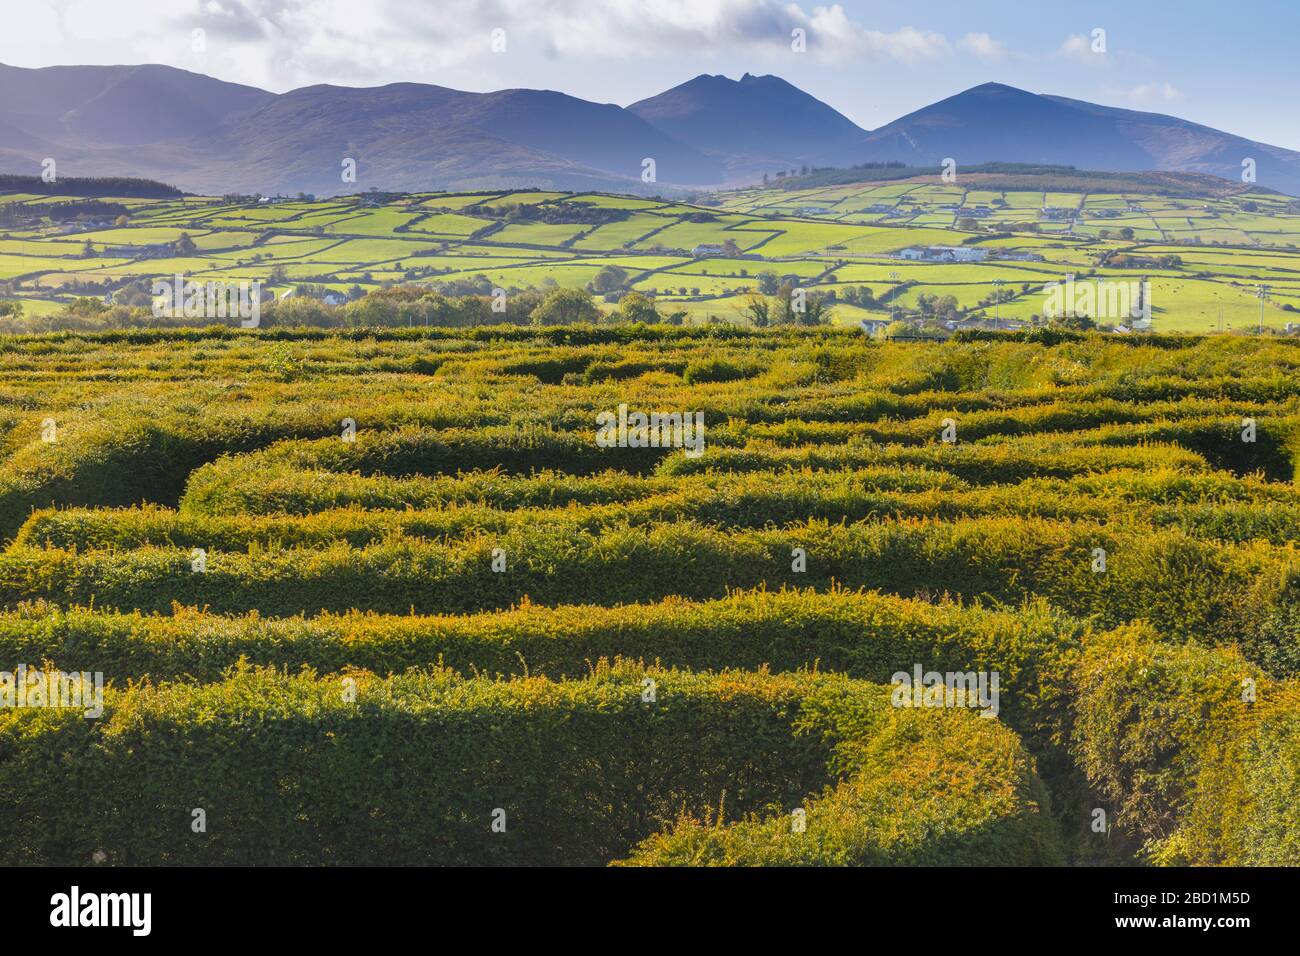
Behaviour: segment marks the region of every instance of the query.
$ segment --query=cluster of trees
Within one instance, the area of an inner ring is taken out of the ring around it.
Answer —
[[[149,309],[107,304],[99,297],[88,296],[74,299],[57,312],[43,315],[26,315],[24,304],[19,301],[0,301],[0,333],[9,334],[54,331],[87,331],[196,324],[182,320],[155,319]]]
[[[589,291],[570,288],[530,289],[498,295],[477,293],[455,295],[421,286],[403,285],[372,291],[340,307],[330,307],[309,296],[278,300],[264,312],[265,324],[323,326],[405,326],[460,327],[497,324],[546,326],[606,322],[683,323],[685,312],[660,313],[653,299],[635,291],[622,296],[617,309],[608,315],[603,314]]]
[[[598,294],[609,295],[625,288],[630,277],[628,271],[618,266],[606,265],[600,269],[590,284],[591,291]]]
[[[415,326],[453,328],[498,324],[550,326],[580,323],[684,323],[686,311],[661,311],[652,297],[634,291],[624,294],[613,312],[604,314],[589,291],[569,288],[529,289],[496,295],[480,292],[457,295],[425,286],[401,285],[364,292],[355,285],[349,294],[352,300],[341,306],[328,305],[317,296],[325,290],[305,284],[298,289],[301,294],[263,303],[261,326],[303,326],[328,328]],[[21,301],[0,301],[0,333],[55,331],[85,331],[134,328],[202,326],[220,320],[153,315],[151,283],[142,280],[118,290],[111,305],[98,296],[80,296],[56,312],[45,315],[26,315]]]
[[[967,310],[962,308],[955,297],[951,295],[940,296],[932,293],[922,293],[917,296],[915,304],[910,309],[897,304],[889,309],[891,323],[884,331],[885,336],[910,335],[933,335],[946,337],[948,333],[947,322],[960,319],[967,315]],[[1012,297],[1010,293],[1002,292],[1003,300]],[[987,301],[992,302],[992,297]]]
[[[779,325],[813,326],[829,324],[831,320],[830,300],[826,295],[801,289],[788,282],[779,287],[774,295],[753,294],[746,301],[744,312],[753,327],[762,328]]]
[[[1048,319],[1047,324],[1050,328],[1081,332],[1091,331],[1097,329],[1097,323],[1090,317],[1085,314],[1072,313],[1059,316],[1054,316]]]
[[[602,296],[605,302],[619,304],[617,312],[627,321],[655,322],[660,321],[680,325],[684,320],[686,314],[683,310],[660,314],[652,298],[640,292],[626,291],[630,276],[628,271],[618,266],[608,265],[602,268],[588,285],[588,291]],[[678,290],[681,295],[700,295],[700,287],[682,287]]]
[[[798,282],[798,277],[793,275],[779,276],[772,270],[764,270],[756,276],[758,283],[758,291],[763,295],[769,296],[776,295],[784,285],[794,286]]]
[[[1148,268],[1173,269],[1181,268],[1183,261],[1180,256],[1172,254],[1156,256],[1141,256],[1120,252],[1101,253],[1097,264],[1102,267],[1127,269]]]
[[[860,171],[867,170],[896,172],[894,176],[882,176],[870,178],[897,178],[896,171],[909,169],[904,162],[898,161],[873,161],[854,165],[846,168],[838,167],[822,167],[803,165],[797,169],[781,170],[776,172],[774,179],[783,180],[795,178],[818,177],[832,177],[834,182],[851,182],[861,180]],[[929,167],[916,167],[915,172],[932,172]],[[763,182],[768,183],[769,177],[764,173]]]
[[[879,307],[874,292],[869,286],[864,285],[860,286],[846,286],[839,290],[838,295],[832,290],[830,296],[838,298],[849,304],[869,309]]]
[[[26,193],[30,194],[87,197],[165,198],[179,198],[185,195],[182,191],[172,186],[148,179],[123,177],[57,177],[54,181],[48,182],[38,176],[29,176],[10,174],[0,174],[0,193]]]
[[[780,180],[796,176],[807,176],[812,171],[806,164],[797,169],[792,168],[788,170],[783,169],[776,172],[773,178]],[[767,173],[763,173],[763,184],[769,183],[769,177]]]
[[[923,319],[932,318],[942,321],[947,321],[957,318],[962,312],[954,295],[940,296],[936,294],[922,293],[917,296],[916,303],[916,310]]]
[[[46,219],[56,223],[79,221],[90,219],[110,219],[125,225],[129,211],[124,205],[92,199],[45,203],[0,203],[0,228],[17,228],[39,223]]]
[[[1009,302],[1017,296],[1017,292],[1009,287],[1000,287],[979,300],[977,304],[977,308],[991,307],[1000,302]],[[1032,283],[1023,283],[1020,288],[1019,295],[1028,295],[1033,291]]]
[[[476,207],[469,212],[488,218],[503,220],[507,222],[536,222],[552,224],[575,224],[600,225],[623,220],[629,217],[629,210],[615,207],[604,207],[589,203],[574,202],[536,204],[518,203],[493,206],[485,205]]]

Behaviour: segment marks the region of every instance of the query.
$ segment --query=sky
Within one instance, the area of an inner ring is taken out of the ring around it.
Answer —
[[[1016,0],[807,3],[760,0],[0,0],[0,63],[26,67],[72,64],[162,63],[279,92],[320,82],[363,87],[408,80],[477,91],[514,87],[550,88],[595,101],[628,105],[701,74],[776,73],[870,129],[961,90],[989,81],[1121,107],[1168,113],[1267,143],[1300,150],[1300,110],[1294,95],[1300,80],[1300,0],[1141,0],[1072,2]]]

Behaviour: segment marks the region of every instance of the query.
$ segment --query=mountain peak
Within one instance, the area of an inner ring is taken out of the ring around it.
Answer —
[[[975,86],[963,91],[961,95],[984,92],[991,92],[996,93],[1007,92],[1026,95],[1034,95],[1022,89],[1005,84],[993,81],[989,81]]]
[[[1240,156],[1261,154],[1269,157],[1269,179],[1260,174],[1260,183],[1291,192],[1300,187],[1300,154],[1252,146],[1240,137],[1167,116],[1140,113],[1026,91],[990,81],[924,107],[872,132],[864,141],[860,161],[900,161],[913,165],[935,166],[950,157],[967,167],[987,162],[1009,162],[1073,166],[1077,168],[1120,172],[1157,170],[1204,173],[1235,178]]]
[[[736,81],[721,75],[701,74],[690,81],[629,106],[628,110],[675,138],[708,152],[731,157],[730,171],[737,174],[751,174],[810,162],[815,156],[846,162],[853,154],[844,146],[861,140],[866,132],[823,102],[775,75],[757,75],[746,72]]]
[[[752,182],[781,170],[895,161],[932,167],[952,156],[961,169],[988,162],[1066,165],[1096,170],[1197,172],[1237,178],[1241,156],[1257,157],[1260,184],[1300,195],[1300,153],[1261,144],[1170,116],[1122,110],[985,81],[868,133],[825,103],[776,75],[745,72],[737,79],[706,73],[628,107],[593,103],[558,91],[517,89],[478,94],[415,82],[358,88],[321,84],[279,95],[158,64],[29,68],[0,65],[0,167],[28,169],[46,155],[68,155],[69,175],[133,175],[172,181],[192,192],[338,190],[338,156],[364,155],[374,181],[389,188],[427,189],[491,183],[568,188],[638,189],[643,156],[655,157],[661,181],[680,187]],[[213,130],[220,130],[230,148],[213,152]]]

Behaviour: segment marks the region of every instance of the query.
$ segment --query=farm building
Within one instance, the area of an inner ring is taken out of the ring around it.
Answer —
[[[692,248],[692,255],[698,257],[724,254],[724,248],[721,244],[702,243]]]
[[[979,248],[967,246],[941,246],[937,245],[923,248],[915,247],[904,248],[897,253],[898,257],[906,260],[940,262],[975,262],[982,261],[987,258],[988,250]]]
[[[987,258],[988,250],[979,248],[967,246],[930,246],[927,250],[927,259],[938,261],[971,262],[982,261]]]

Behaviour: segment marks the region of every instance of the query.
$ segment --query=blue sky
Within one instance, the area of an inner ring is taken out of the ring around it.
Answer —
[[[1300,0],[1240,0],[1234,4],[1162,0],[1027,3],[992,0],[885,3],[848,0],[838,4],[791,3],[778,0],[200,0],[12,0],[6,4],[0,61],[16,65],[160,62],[278,91],[323,81],[358,86],[413,80],[478,91],[516,86],[553,88],[592,100],[627,104],[703,73],[776,73],[871,128],[960,90],[991,80],[1116,106],[1170,113],[1265,142],[1300,149],[1300,110],[1294,102],[1300,74]],[[805,30],[807,52],[791,51],[790,30]],[[1093,30],[1105,30],[1105,52],[1093,51]],[[494,29],[504,30],[504,50],[491,48]]]

